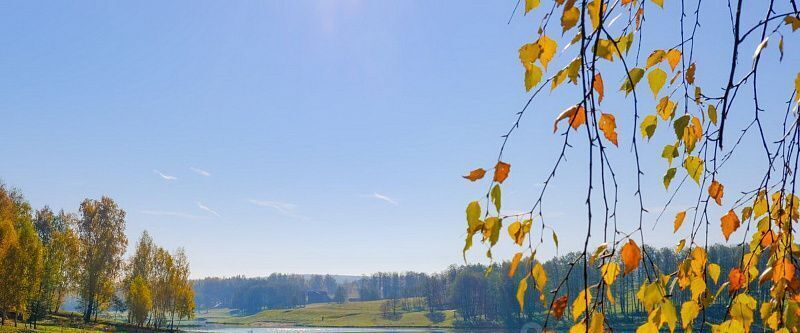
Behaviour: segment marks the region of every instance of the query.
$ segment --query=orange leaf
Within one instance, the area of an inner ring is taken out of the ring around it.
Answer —
[[[738,229],[740,225],[740,221],[738,217],[734,211],[730,210],[728,213],[721,218],[721,226],[723,234],[726,240],[727,241],[732,233]]]
[[[762,247],[766,248],[770,246],[775,242],[777,237],[774,232],[775,231],[769,230],[761,232],[760,231],[761,239],[760,243]]]
[[[637,268],[642,258],[641,250],[637,244],[631,239],[629,239],[628,243],[623,246],[621,250],[621,255],[624,266],[624,275],[628,274]]]
[[[730,289],[729,289],[731,293],[735,292],[743,287],[745,283],[745,277],[739,268],[733,268],[729,274]]]
[[[586,118],[585,109],[579,105],[575,105],[563,111],[556,119],[554,125],[554,133],[557,131],[559,122],[564,119],[569,119],[569,123],[573,129],[577,129],[578,127],[586,122]]]
[[[498,161],[495,167],[494,179],[493,180],[499,183],[503,183],[503,181],[507,178],[510,171],[510,164],[502,162],[503,161]]]
[[[483,178],[486,172],[484,169],[480,168],[473,170],[467,175],[462,177],[469,180],[474,182],[475,181]]]
[[[772,278],[775,283],[779,282],[781,278],[787,281],[791,281],[795,274],[795,268],[790,259],[784,257],[783,259],[776,261],[773,267],[773,274]]]
[[[563,315],[563,314],[568,302],[568,298],[565,294],[564,296],[558,298],[554,300],[551,310],[551,314],[556,320],[560,320]]]
[[[722,184],[715,180],[714,179],[708,189],[708,192],[711,197],[715,199],[716,203],[720,206],[722,205],[722,200],[724,193],[724,187]]]
[[[616,132],[616,128],[615,117],[611,114],[601,113],[601,117],[599,121],[599,127],[603,132],[605,137],[616,146],[618,145],[618,136]]]
[[[508,272],[508,276],[509,278],[513,277],[522,257],[522,252],[519,252],[515,254],[513,258]]]
[[[604,86],[601,74],[597,73],[594,77],[593,87],[594,89],[598,94],[598,103],[602,103],[604,96]]]
[[[684,220],[686,215],[686,211],[682,211],[678,213],[677,212],[674,222],[674,232],[678,232],[677,231],[680,227],[682,224]]]
[[[676,49],[672,49],[667,52],[666,57],[672,71],[674,71],[681,59],[681,52]]]

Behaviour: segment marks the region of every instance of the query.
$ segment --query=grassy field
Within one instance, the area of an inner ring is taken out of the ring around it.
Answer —
[[[273,325],[277,323],[290,324],[301,326],[351,327],[452,327],[454,319],[454,310],[443,311],[444,320],[440,322],[433,322],[427,316],[427,311],[402,312],[396,320],[383,318],[380,309],[382,301],[367,301],[341,304],[330,303],[314,304],[302,308],[281,310],[267,310],[248,316],[232,317],[218,312],[207,318],[208,322],[248,325]],[[200,312],[197,316],[203,316]]]

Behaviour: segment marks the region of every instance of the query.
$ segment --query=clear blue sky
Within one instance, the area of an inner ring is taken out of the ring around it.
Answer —
[[[238,1],[52,2],[46,4],[22,1],[4,4],[0,21],[0,114],[2,118],[0,180],[22,189],[33,205],[75,210],[84,197],[112,196],[127,212],[127,230],[131,246],[143,230],[149,230],[158,243],[170,249],[183,245],[190,256],[194,277],[245,274],[250,276],[281,272],[355,274],[377,271],[437,271],[462,260],[465,204],[482,196],[486,184],[470,184],[459,177],[474,167],[491,167],[503,133],[526,98],[517,53],[519,46],[535,38],[536,21],[520,16],[507,26],[514,1]],[[509,212],[526,210],[557,153],[560,137],[551,133],[552,118],[570,103],[570,87],[541,98],[508,151],[513,173],[504,192]],[[585,161],[578,150],[585,149],[585,138],[577,143],[546,208],[550,223],[556,225],[564,250],[576,249],[585,232]],[[630,164],[631,109],[619,96],[609,96],[605,106],[618,117],[621,147],[614,153],[621,177],[621,225],[631,228],[634,206]],[[714,59],[728,56],[729,33],[712,25],[727,24],[727,10],[710,3],[708,12],[719,10],[697,42],[713,51],[698,52],[698,81],[717,87],[724,76]],[[667,0],[668,29],[654,6],[645,27],[646,49],[671,47],[680,39],[674,24],[679,3]],[[647,146],[647,206],[657,207],[665,198],[659,180],[667,166],[657,155],[672,131],[662,126],[658,143]],[[669,217],[651,235],[655,245],[672,245]],[[776,78],[783,89],[767,93],[779,108],[788,95],[791,76]],[[787,56],[780,68],[798,68],[797,46],[787,42]],[[748,172],[748,165],[729,169],[729,193],[736,192],[736,176]],[[618,87],[621,72],[610,68],[605,77],[608,92]],[[651,113],[655,101],[644,85],[640,86],[645,113]],[[549,75],[569,61],[565,56],[551,64]],[[746,91],[739,98],[748,115],[752,113]],[[509,258],[514,248],[503,244],[496,253]],[[745,145],[742,162],[759,151]],[[477,246],[469,261],[479,261],[483,251]],[[758,40],[750,40],[743,66]],[[778,59],[774,43],[766,56]],[[693,203],[694,187],[682,205]],[[555,250],[543,248],[542,256],[551,256]],[[558,39],[561,48],[572,35]],[[549,35],[560,36],[558,24]]]

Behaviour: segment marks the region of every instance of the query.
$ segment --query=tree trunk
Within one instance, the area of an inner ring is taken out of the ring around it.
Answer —
[[[83,319],[84,323],[88,323],[91,321],[91,317],[93,305],[94,301],[92,296],[90,299],[85,309],[84,310]]]

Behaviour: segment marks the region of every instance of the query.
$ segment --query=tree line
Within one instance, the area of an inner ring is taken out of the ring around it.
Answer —
[[[242,276],[226,278],[211,277],[194,281],[195,302],[199,308],[207,309],[216,307],[237,309],[244,314],[254,313],[266,309],[281,309],[302,307],[309,303],[328,302],[335,300],[343,302],[347,299],[341,285],[330,275],[313,275],[308,277],[297,274],[276,274],[265,277],[249,278]]]
[[[525,305],[522,312],[517,299],[517,280],[531,272],[519,268],[509,277],[512,262],[506,261],[489,265],[452,265],[442,272],[431,274],[415,272],[394,273],[380,272],[346,283],[338,283],[332,278],[318,277],[331,283],[323,287],[302,275],[274,274],[265,278],[208,278],[194,281],[198,306],[202,308],[223,307],[239,309],[249,314],[265,309],[300,308],[309,302],[302,296],[313,290],[342,291],[347,297],[326,300],[339,302],[384,300],[381,310],[386,318],[399,318],[401,311],[427,311],[430,320],[444,319],[443,310],[456,310],[456,325],[463,327],[518,327],[529,321],[543,322],[549,305],[542,302],[542,292],[537,288],[530,288],[523,294]],[[579,270],[581,253],[575,252],[555,257],[542,264],[548,278],[542,289],[548,298],[565,296],[572,301],[584,290],[583,274],[569,274],[571,269]],[[613,286],[613,294],[617,296],[614,304],[607,304],[604,310],[606,318],[640,318],[646,316],[645,307],[639,295],[640,287],[647,279],[646,273],[641,269],[619,278]],[[724,272],[739,266],[742,248],[733,246],[714,245],[708,248],[708,259],[718,263]],[[691,254],[686,250],[646,248],[655,267],[672,267]],[[711,318],[725,316],[725,306],[730,300],[729,294],[721,293],[706,313]],[[678,302],[691,299],[691,289],[684,290],[675,289],[671,296]],[[602,277],[599,270],[589,270],[587,276],[588,285],[598,284]],[[760,298],[769,297],[769,288],[759,287],[753,294]],[[563,278],[563,284],[556,295],[551,295]],[[566,316],[555,324],[569,325]]]
[[[182,248],[172,254],[154,245],[148,233],[143,233],[135,255],[126,261],[124,256],[128,242],[125,232],[125,213],[113,199],[104,196],[98,200],[86,199],[81,202],[77,214],[61,210],[56,212],[47,206],[35,211],[19,190],[0,183],[0,326],[8,319],[13,319],[15,327],[20,320],[35,327],[38,321],[58,312],[68,295],[77,296],[83,322],[97,321],[98,313],[113,308],[119,311],[128,310],[128,322],[141,326],[150,325],[155,328],[162,328],[170,320],[191,317],[194,310],[194,297],[189,278],[189,262]]]

